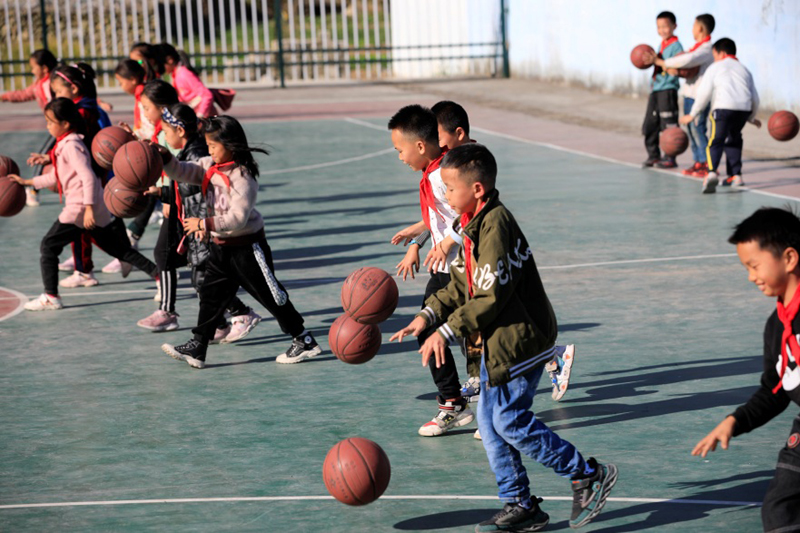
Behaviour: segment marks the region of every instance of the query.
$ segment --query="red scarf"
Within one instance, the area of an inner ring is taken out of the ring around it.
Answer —
[[[678,36],[673,36],[668,39],[662,40],[659,51],[656,57],[663,59],[663,51],[670,45],[678,40]],[[653,72],[652,79],[655,80],[658,75],[665,71],[661,67],[657,66],[656,67]]]
[[[158,136],[162,130],[162,124],[160,120],[155,124],[154,132],[151,138],[151,142],[158,144]]]
[[[139,129],[141,124],[140,107],[140,99],[144,89],[144,84],[136,85],[134,94],[135,98],[134,115],[134,129],[137,130]]]
[[[731,58],[729,59],[733,59],[737,61],[738,61],[738,58],[734,55],[727,55],[724,59]]]
[[[48,155],[50,158],[56,180],[57,187],[59,195],[59,202],[62,203],[63,189],[62,185],[58,177],[57,161],[55,153],[58,146],[58,143],[73,132],[73,130],[69,130],[56,138],[56,141],[53,147],[48,153]]]
[[[701,40],[696,42],[694,45],[688,52],[692,52],[699,48],[700,46],[706,42],[709,42],[711,38],[710,34],[709,36],[707,36]]]
[[[473,285],[472,254],[472,243],[465,233],[463,236],[463,241],[465,261],[469,296],[473,297]],[[482,203],[474,213],[463,213],[460,221],[462,230],[486,204]]]
[[[220,175],[228,188],[230,190],[230,181],[227,175],[219,170],[222,169],[235,166],[237,162],[232,161],[222,164],[212,165],[206,172],[202,184],[202,193],[205,198],[208,185],[214,175]]]
[[[50,98],[49,83],[50,75],[49,73],[37,82],[40,90],[43,104],[45,105],[50,102]],[[46,86],[49,89],[45,89]]]
[[[800,310],[800,287],[797,287],[792,299],[786,308],[780,300],[777,301],[777,311],[778,317],[784,327],[781,342],[782,361],[778,384],[774,388],[772,392],[775,394],[782,388],[782,380],[786,370],[789,360],[787,347],[790,347],[793,356],[797,362],[800,355],[800,346],[792,329],[792,323]]]
[[[435,198],[429,178],[430,174],[439,169],[442,160],[448,149],[443,149],[441,155],[430,163],[423,171],[423,176],[420,182],[420,203],[423,221],[430,231],[431,230],[429,210],[430,208],[444,220],[444,218],[435,207]],[[435,246],[435,240],[431,234],[432,241]]]

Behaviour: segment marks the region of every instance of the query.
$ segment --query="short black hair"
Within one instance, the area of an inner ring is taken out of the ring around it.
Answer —
[[[663,11],[656,16],[657,20],[660,19],[664,18],[670,20],[670,22],[674,25],[676,25],[676,17],[673,12],[667,11]]]
[[[146,76],[146,69],[136,61],[131,59],[123,59],[118,64],[114,71],[114,74],[119,76],[124,79],[129,80],[135,80],[139,84],[144,83]]]
[[[50,73],[57,67],[58,63],[57,59],[49,50],[45,49],[38,49],[33,52],[30,57],[41,67],[47,67]]]
[[[712,33],[715,27],[715,21],[714,17],[710,14],[702,14],[698,16],[697,15],[696,19],[705,29],[708,34]]]
[[[713,48],[715,50],[719,53],[724,53],[735,56],[737,51],[735,42],[729,38],[722,38],[714,43]]]
[[[469,136],[469,121],[468,114],[462,106],[454,102],[445,100],[437,103],[431,108],[436,117],[438,124],[446,131],[451,134],[455,132],[458,127],[462,128],[466,135]]]
[[[71,99],[61,97],[51,100],[44,108],[45,113],[49,111],[52,112],[57,121],[69,123],[71,130],[78,133],[83,134],[86,132],[86,125],[77,105]]]
[[[800,253],[800,218],[788,208],[762,207],[735,227],[735,231],[727,241],[732,244],[737,244],[754,241],[758,243],[761,249],[771,252],[775,257],[780,257],[787,248],[793,248]]]
[[[398,129],[403,133],[414,137],[425,142],[438,146],[438,126],[436,115],[429,108],[416,104],[402,107],[390,120],[388,124],[388,129],[393,130]]]
[[[460,176],[472,182],[481,182],[488,192],[495,188],[497,169],[496,159],[484,145],[477,143],[469,143],[448,151],[442,161],[440,166],[444,169],[454,169],[459,171]]]
[[[179,98],[176,90],[172,85],[160,79],[157,79],[148,81],[144,84],[143,95],[147,97],[153,104],[161,108],[170,106],[179,102]]]

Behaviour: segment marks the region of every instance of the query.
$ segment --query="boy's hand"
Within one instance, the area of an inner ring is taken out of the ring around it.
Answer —
[[[762,125],[762,122],[758,119],[753,119],[752,122],[753,125],[760,129]]]
[[[6,176],[13,181],[21,185],[26,186],[33,186],[33,180],[31,179],[24,179],[19,176],[15,174],[10,174]]]
[[[441,269],[445,267],[449,253],[452,248],[455,244],[455,242],[452,238],[448,236],[442,242],[438,243],[429,251],[423,264],[423,265],[427,267],[427,270],[435,274]]]
[[[45,165],[51,163],[50,158],[48,154],[31,153],[27,161],[27,166]]]
[[[694,119],[691,115],[684,115],[679,119],[679,123],[682,125],[687,125],[691,123]]]
[[[150,187],[142,193],[145,195],[155,196],[159,196],[161,195],[161,191],[159,187],[155,186],[150,186]]]
[[[93,212],[93,205],[86,205],[84,213],[84,221],[83,219],[85,229],[89,229],[90,230],[94,228],[96,224]]]
[[[202,219],[197,217],[192,217],[184,219],[183,223],[183,227],[185,232],[190,235],[195,233],[201,230],[200,223]]]
[[[678,69],[667,68],[666,70],[665,68],[666,73],[671,76],[678,76],[679,72],[678,73]]]
[[[396,340],[400,343],[404,337],[408,335],[412,335],[416,337],[427,327],[427,323],[423,317],[415,317],[409,325],[396,333],[390,338],[390,342]]]
[[[663,60],[657,57],[657,54],[654,52],[646,52],[642,54],[642,58],[647,65],[654,65],[663,66],[658,64],[660,61],[663,65]]]
[[[394,245],[398,245],[402,240],[405,247],[411,240],[420,235],[425,229],[424,222],[421,221],[405,228],[397,233],[392,237],[391,242]]]
[[[402,275],[403,281],[406,281],[408,275],[410,274],[413,280],[415,277],[415,271],[419,271],[420,260],[419,257],[419,246],[413,243],[408,249],[402,261],[396,265],[398,277]]]
[[[430,335],[418,351],[422,356],[422,366],[427,366],[432,356],[434,357],[436,368],[440,368],[445,362],[445,351],[447,347],[447,344],[443,336],[437,332]]]
[[[194,236],[195,240],[200,241],[204,241],[206,237],[206,232],[204,231],[198,231],[194,233]]]
[[[721,444],[722,448],[727,450],[730,439],[732,438],[736,422],[734,416],[728,416],[713,430],[709,434],[696,444],[691,453],[694,456],[701,455],[704,459],[709,451],[715,451],[718,442]]]

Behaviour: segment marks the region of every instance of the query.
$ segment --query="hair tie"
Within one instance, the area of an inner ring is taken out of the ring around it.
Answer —
[[[186,129],[185,123],[181,120],[177,118],[170,112],[168,108],[162,108],[162,119],[170,125],[174,127],[180,127]]]
[[[142,61],[144,60],[136,60],[137,63],[141,66],[142,66],[144,62]]]

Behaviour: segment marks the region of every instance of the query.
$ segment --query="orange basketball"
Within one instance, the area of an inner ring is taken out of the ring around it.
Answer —
[[[386,272],[380,269],[372,267],[363,267],[352,273],[345,281],[342,287],[341,294],[342,305],[346,313],[358,322],[370,324],[376,324],[384,321],[389,318],[397,307],[399,295],[397,285],[393,278]]]
[[[140,191],[128,188],[119,182],[117,178],[113,178],[104,189],[104,202],[111,213],[116,216],[122,218],[129,218],[137,215],[145,209],[148,203],[148,198]]]
[[[681,154],[686,151],[689,145],[688,135],[679,127],[675,126],[673,127],[669,127],[662,131],[660,135],[660,148],[667,156],[674,157]]]
[[[18,183],[4,175],[0,177],[0,216],[5,217],[10,217],[19,213],[26,206],[26,195],[24,187]]]
[[[796,136],[800,130],[800,123],[797,116],[790,111],[782,110],[774,113],[770,118],[768,122],[768,130],[771,136],[775,139],[783,142],[791,140]]]
[[[143,191],[156,183],[163,171],[162,161],[157,148],[150,144],[139,141],[131,141],[121,146],[114,156],[113,163],[113,171],[121,186],[134,190]]]
[[[134,140],[133,136],[121,127],[117,126],[109,126],[99,131],[93,139],[91,149],[92,156],[99,166],[107,170],[112,169],[114,156],[121,146]]]
[[[379,327],[374,324],[363,324],[355,321],[347,315],[343,314],[335,320],[329,331],[329,346],[338,359],[349,364],[363,364],[370,360],[376,355],[380,348],[382,340]]]
[[[630,55],[630,59],[633,65],[638,69],[645,70],[651,67],[653,63],[645,61],[645,54],[654,53],[654,49],[650,46],[646,44],[640,44],[633,48]]]
[[[7,176],[8,174],[12,174],[19,175],[20,170],[17,164],[9,157],[4,155],[0,155],[0,176]]]
[[[326,455],[323,466],[323,480],[329,493],[339,501],[348,505],[357,506],[366,505],[378,499],[384,492],[388,486],[391,476],[391,469],[389,460],[386,454],[379,445],[368,439],[357,437],[352,437],[336,443]]]

